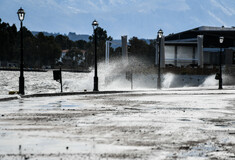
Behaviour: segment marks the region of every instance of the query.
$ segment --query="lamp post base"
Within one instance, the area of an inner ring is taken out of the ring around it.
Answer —
[[[158,77],[157,84],[157,89],[161,89],[161,79],[162,78]]]
[[[217,89],[223,89],[222,84],[222,79],[219,79],[219,88]]]
[[[94,77],[94,87],[93,91],[99,91],[98,88],[98,77]]]
[[[24,91],[24,77],[20,76],[19,79],[19,94],[24,95],[25,94]]]

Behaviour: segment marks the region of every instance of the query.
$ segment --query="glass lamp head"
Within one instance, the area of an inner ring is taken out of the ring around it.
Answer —
[[[158,37],[161,38],[162,38],[163,34],[163,32],[161,28],[158,32]]]
[[[18,15],[19,20],[22,22],[24,20],[25,14],[24,10],[21,8],[20,8],[17,13]]]
[[[92,23],[93,29],[96,29],[98,26],[99,25],[97,21],[95,19]]]
[[[219,42],[222,44],[224,40],[224,37],[222,36],[220,37],[219,38]]]

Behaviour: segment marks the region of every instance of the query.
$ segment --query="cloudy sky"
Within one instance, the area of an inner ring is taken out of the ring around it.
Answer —
[[[24,25],[32,31],[41,31],[66,33],[71,32],[75,32],[78,34],[92,34],[92,28],[91,24],[94,19],[98,21],[101,27],[107,30],[108,34],[116,39],[120,39],[120,35],[128,35],[128,37],[136,36],[140,38],[155,38],[158,30],[163,29],[165,35],[182,31],[204,25],[209,26],[221,26],[223,25],[228,27],[235,26],[235,0],[0,0],[0,17],[3,21],[11,24],[15,23],[19,28],[19,21],[16,12],[21,7],[25,10],[26,14]]]

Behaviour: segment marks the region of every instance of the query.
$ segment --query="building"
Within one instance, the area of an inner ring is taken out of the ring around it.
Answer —
[[[167,36],[162,38],[161,49],[161,67],[170,66],[181,67],[185,67],[187,66],[205,68],[215,67],[219,65],[219,60],[220,48],[222,48],[222,64],[226,67],[235,68],[235,27],[228,28],[226,27],[214,27],[202,26],[193,29],[174,34],[171,34]],[[222,36],[224,37],[224,41],[221,45],[218,38]],[[158,60],[156,55],[156,64],[158,64]],[[156,54],[158,54],[158,46],[157,50]]]
[[[61,56],[59,60],[61,63],[63,58],[67,59],[69,57],[66,57],[66,53],[67,54],[69,50],[67,48],[66,50],[62,50]]]

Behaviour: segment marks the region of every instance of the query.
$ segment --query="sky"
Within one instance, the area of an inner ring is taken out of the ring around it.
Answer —
[[[105,29],[108,35],[113,37],[115,39],[120,39],[122,35],[127,35],[129,39],[134,36],[141,38],[152,39],[156,38],[157,33],[160,28],[164,31],[164,35],[167,35],[171,33],[176,33],[201,26],[224,26],[228,27],[235,26],[235,0],[0,0],[0,18],[5,22],[16,25],[18,29],[20,24],[16,12],[21,6],[27,14],[23,23],[30,31],[43,31],[57,33],[67,34],[70,32],[76,32],[76,34],[87,34],[91,35],[93,31],[92,22],[95,18],[99,22],[99,26]]]

